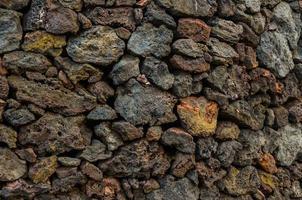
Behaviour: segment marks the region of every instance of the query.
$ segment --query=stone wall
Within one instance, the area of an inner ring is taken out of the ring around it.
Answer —
[[[0,199],[69,200],[99,199],[104,200],[230,200],[261,200],[302,199],[302,41],[301,36],[302,20],[302,1],[294,0],[0,0]]]

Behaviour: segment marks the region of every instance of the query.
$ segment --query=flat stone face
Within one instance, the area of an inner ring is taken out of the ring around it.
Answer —
[[[82,63],[92,63],[97,64],[102,66],[106,66],[111,64],[119,59],[124,52],[125,44],[116,34],[114,30],[108,27],[104,26],[95,26],[90,29],[81,33],[75,37],[71,37],[68,42],[66,49],[68,54],[74,61]]]
[[[144,23],[144,24],[138,27],[137,27],[136,31],[132,34],[128,42],[128,50],[133,53],[137,55],[139,55],[143,57],[152,56],[159,58],[167,56],[170,52],[171,50],[170,45],[172,41],[173,37],[173,32],[164,26],[163,25],[157,28],[151,24],[147,23]]]
[[[10,10],[8,10],[0,8],[0,52],[1,54],[7,52],[15,50],[19,48],[22,38],[22,28],[20,20],[21,15],[23,14]]]
[[[189,38],[195,41],[196,42],[207,42],[209,39],[210,34],[211,30],[211,27],[209,26],[203,21],[199,19],[189,18],[180,18],[178,22],[177,32],[179,37],[185,38]]]
[[[23,8],[28,5],[29,1],[30,0],[4,0],[0,2],[0,6],[3,7],[4,7],[8,9],[18,10]]]
[[[163,92],[153,87],[149,86],[145,87],[135,80],[131,78],[125,86],[119,87],[117,93],[117,97],[114,104],[117,112],[124,118],[131,123],[135,125],[144,124],[149,124],[151,125],[156,124],[158,125],[175,121],[176,117],[172,110],[176,102],[174,96],[166,92]]]
[[[16,180],[20,178],[25,174],[27,170],[26,163],[25,161],[19,159],[17,155],[9,149],[7,148],[0,148],[0,171],[1,169],[0,181],[12,181]]]
[[[15,76],[9,76],[9,83],[12,88],[15,88],[17,97],[20,101],[24,101],[31,102],[43,108],[47,108],[55,112],[60,113],[66,115],[74,115],[79,114],[86,111],[92,110],[96,104],[95,99],[90,96],[81,96],[69,90],[64,88],[58,89],[53,88],[47,84],[43,84],[27,80],[23,78]],[[61,99],[63,97],[64,101]]]

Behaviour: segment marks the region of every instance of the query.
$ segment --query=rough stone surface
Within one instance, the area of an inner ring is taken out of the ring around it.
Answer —
[[[196,42],[207,42],[209,38],[211,30],[211,28],[204,22],[202,20],[190,18],[181,18],[178,22],[177,32],[179,36],[179,37],[188,38],[189,38],[195,41]]]
[[[109,106],[105,104],[106,105],[102,105],[98,106],[91,111],[87,116],[88,119],[91,120],[112,120],[117,118],[117,115],[114,109]]]
[[[54,173],[57,167],[57,157],[55,156],[50,156],[52,157],[43,158],[43,159],[39,161],[31,167],[29,169],[29,176],[31,180],[35,183],[44,182]]]
[[[7,144],[9,148],[16,148],[17,136],[17,132],[11,128],[6,126],[2,124],[0,126],[0,142],[6,143]]]
[[[175,68],[178,69],[185,71],[187,71],[193,73],[200,73],[208,71],[210,68],[210,64],[206,62],[206,61],[203,57],[194,59],[186,57],[179,55],[174,55],[170,60],[171,65]]]
[[[117,122],[113,122],[112,125],[112,130],[120,134],[123,140],[126,141],[130,141],[143,137],[144,134],[142,130],[138,128],[135,127],[135,126],[128,122],[123,121],[119,121]]]
[[[20,126],[25,125],[35,120],[35,117],[29,110],[25,109],[19,109],[15,110],[13,109],[9,109],[4,112],[3,115],[5,119],[10,125],[15,126]]]
[[[213,20],[211,23],[212,26],[211,33],[213,36],[226,42],[235,43],[239,41],[240,37],[240,36],[243,32],[243,27],[240,25],[235,24],[234,22],[218,18],[218,19]]]

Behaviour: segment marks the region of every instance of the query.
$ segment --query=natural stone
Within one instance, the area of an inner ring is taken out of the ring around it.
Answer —
[[[237,43],[236,46],[236,50],[239,55],[239,61],[245,66],[249,69],[253,69],[258,67],[258,63],[256,53],[254,49],[252,47],[248,46],[247,46],[243,43]]]
[[[151,179],[147,180],[143,187],[143,189],[145,193],[149,193],[160,188],[160,186],[158,182],[154,179]]]
[[[2,142],[8,145],[9,148],[16,148],[17,146],[16,147],[17,137],[17,132],[11,128],[4,125],[5,124],[0,124],[0,142]]]
[[[234,140],[238,138],[240,133],[240,129],[239,128],[235,123],[227,121],[220,121],[222,122],[218,122],[217,128],[215,133],[215,137],[221,140]]]
[[[0,181],[13,181],[18,179],[25,175],[27,170],[26,163],[26,162],[18,158],[18,157],[14,152],[7,148],[0,148],[0,170],[1,172],[0,177]]]
[[[212,28],[211,30],[211,34],[215,37],[226,42],[235,43],[239,41],[240,40],[240,36],[243,32],[243,27],[240,25],[238,25],[231,21],[218,18],[211,21]]]
[[[146,136],[146,140],[150,142],[152,141],[156,141],[160,140],[161,136],[162,136],[163,132],[162,128],[159,126],[154,126],[150,127],[147,131]]]
[[[289,121],[292,121],[290,122],[295,123],[302,122],[302,101],[300,100],[296,100],[294,101],[293,101],[287,104],[286,107],[288,109],[289,115]]]
[[[218,7],[217,9],[217,13],[219,16],[223,18],[233,16],[235,14],[236,8],[236,4],[231,0],[217,0]]]
[[[105,104],[106,105],[100,105],[95,108],[87,115],[87,119],[92,120],[112,120],[117,118],[117,115],[114,109],[109,106]]]
[[[135,80],[131,78],[124,87],[118,87],[117,93],[117,97],[115,101],[115,108],[118,113],[124,118],[131,123],[135,125],[143,124],[158,125],[175,121],[176,117],[172,110],[176,102],[174,96],[173,96],[166,92],[163,92],[153,87],[149,86],[145,87]]]
[[[54,178],[52,182],[52,191],[55,193],[62,192],[66,192],[70,191],[77,185],[82,185],[86,183],[87,181],[87,179],[85,175],[84,176],[81,172],[77,172],[74,174],[72,174],[69,176],[61,178]],[[77,195],[73,198],[77,198],[79,196]]]
[[[88,91],[92,93],[93,95],[97,97],[97,100],[101,103],[106,103],[107,100],[114,95],[115,92],[111,86],[107,83],[103,81],[98,81],[98,82],[91,84],[88,87]]]
[[[46,0],[34,0],[36,1],[31,1],[31,3],[30,7],[28,11],[24,16],[23,20],[24,30],[27,31],[32,31],[40,29],[43,29],[45,26],[45,21],[47,10],[47,4]]]
[[[170,60],[170,62],[173,67],[174,68],[178,69],[192,73],[200,73],[208,71],[210,69],[210,65],[203,57],[194,59],[187,57],[179,55],[173,55],[173,56]]]
[[[213,56],[213,62],[217,64],[231,64],[233,63],[233,59],[237,60],[239,57],[239,56],[235,50],[229,45],[227,43],[221,42],[217,39],[213,38],[211,38],[208,44],[209,49],[209,53]]]
[[[207,159],[211,158],[215,154],[217,150],[218,144],[213,138],[209,137],[207,138],[200,138],[196,143],[196,153],[197,159]]]
[[[264,155],[263,153],[259,159],[259,164],[263,170],[264,170],[269,173],[273,174],[277,172],[276,162],[273,156],[269,153],[264,153]]]
[[[4,7],[8,9],[17,10],[19,10],[27,6],[29,2],[29,0],[4,0],[0,2],[0,7]]]
[[[220,180],[224,177],[226,176],[226,171],[222,169],[216,168],[211,167],[207,165],[203,162],[199,162],[197,163],[196,164],[196,169],[198,176],[201,181],[201,184],[204,185],[209,188],[212,188],[216,182]]]
[[[184,153],[188,153],[193,154],[195,151],[195,144],[193,140],[193,137],[188,133],[179,128],[170,128],[163,133],[161,139],[162,143],[168,146],[170,146],[175,148],[179,151]]]
[[[206,42],[209,40],[211,29],[206,23],[201,20],[197,19],[189,18],[180,18],[178,22],[177,32],[179,37],[184,38],[189,38],[195,41],[196,42]]]
[[[236,154],[243,148],[242,144],[236,141],[226,141],[224,142],[223,142],[219,145],[216,153],[217,157],[221,163],[221,165],[225,167],[229,167],[233,162],[235,159]]]
[[[200,93],[203,87],[202,81],[197,78],[196,80],[195,77],[196,76],[190,74],[186,72],[180,71],[178,71],[174,73],[174,81],[172,89],[173,93],[174,94],[179,97],[187,97],[191,95],[191,94],[195,94]]]
[[[177,153],[171,167],[172,173],[175,177],[177,177],[181,178],[185,176],[187,172],[195,167],[195,159],[193,155],[178,153]]]
[[[20,45],[22,38],[22,28],[20,20],[21,15],[23,14],[16,12],[12,10],[8,10],[0,8],[0,22],[1,26],[0,31],[0,54],[18,49]]]
[[[35,122],[26,126],[22,127],[18,135],[19,142],[24,145],[27,144],[32,144],[36,145],[38,153],[41,154],[52,153],[56,154],[61,153],[75,149],[79,150],[84,149],[86,145],[90,142],[91,132],[84,124],[84,116],[70,117],[65,118],[58,114],[47,113]]]
[[[81,11],[83,4],[84,3],[80,0],[68,1],[70,0],[59,0],[59,3],[65,7],[76,11]]]
[[[278,128],[282,127],[288,124],[288,116],[289,114],[287,109],[282,106],[278,106],[280,107],[276,107],[272,108],[274,112],[275,120],[275,126]]]
[[[103,178],[103,174],[101,170],[99,168],[92,164],[88,162],[84,162],[81,166],[81,171],[86,175],[92,179],[96,181],[101,181]]]
[[[16,90],[16,96],[18,100],[22,101],[31,102],[36,105],[42,108],[47,108],[53,111],[66,115],[75,115],[83,112],[88,111],[94,108],[96,103],[95,99],[90,96],[86,95],[85,96],[81,96],[67,89],[63,88],[56,88],[47,84],[38,83],[31,81],[29,81],[23,78],[15,76],[8,77],[10,86]],[[60,100],[64,97],[64,101]]]
[[[190,39],[178,39],[173,43],[172,47],[175,52],[184,56],[188,56],[194,58],[204,57],[204,53],[208,51],[208,47],[200,43],[196,43],[194,40]]]
[[[6,99],[8,97],[9,93],[9,85],[7,80],[5,76],[0,76],[0,98],[2,99]]]
[[[37,53],[40,53],[53,56],[55,57],[60,55],[63,52],[62,47],[66,46],[65,36],[60,36],[51,34],[44,31],[34,31],[36,32],[31,32],[27,33],[24,37],[24,41],[22,45],[22,49],[25,51],[29,51]]]
[[[164,90],[167,90],[171,88],[173,84],[174,80],[174,79],[173,75],[169,72],[168,65],[164,62],[153,57],[147,57],[144,61],[144,62],[141,68],[141,73],[145,74],[148,79],[149,79],[156,85]]]
[[[106,5],[106,0],[84,0],[85,5],[96,6],[102,6]]]
[[[67,157],[58,157],[58,162],[62,165],[68,167],[70,167],[79,166],[81,162],[81,160],[77,158]]]
[[[119,133],[124,141],[130,141],[143,137],[144,134],[142,130],[136,127],[130,123],[125,121],[120,121],[116,122],[113,122],[112,125],[112,130],[117,133]]]
[[[104,160],[109,158],[112,156],[112,152],[106,150],[106,145],[105,145],[98,140],[94,140],[96,139],[92,140],[92,144],[91,145],[86,147],[79,156],[79,157],[84,159],[90,162],[95,162],[99,160]]]
[[[90,197],[95,196],[101,199],[108,200],[120,199],[123,200],[126,198],[121,187],[119,180],[114,178],[104,178],[101,182],[89,181],[87,185],[86,183],[86,187],[87,195]]]
[[[149,23],[145,23],[142,25],[137,27],[137,28],[130,38],[127,46],[129,51],[136,55],[143,56],[141,57],[154,56],[158,58],[159,58],[167,56],[170,53],[171,49],[169,45],[172,43],[173,36],[173,32],[167,28],[163,25],[162,25],[158,28]],[[144,41],[143,43],[141,42]]]
[[[57,158],[56,156],[52,156],[50,157],[44,158],[39,161],[31,167],[29,169],[29,174],[28,172],[29,177],[34,183],[38,183],[47,181],[50,176],[54,173],[57,167]]]
[[[3,114],[4,118],[10,125],[15,126],[20,126],[25,125],[35,120],[35,116],[28,110],[23,108],[15,110],[16,109],[10,109],[6,110]]]
[[[218,110],[218,106],[215,102],[209,101],[203,97],[189,97],[182,99],[180,104],[177,107],[177,112],[180,118],[182,125],[191,135],[196,136],[207,136],[212,135],[215,131],[217,122]]]
[[[92,63],[97,64],[102,66],[106,66],[111,64],[119,59],[122,55],[124,51],[125,44],[116,34],[114,30],[109,27],[105,26],[95,26],[81,33],[78,35],[70,38],[67,45],[66,49],[69,56],[75,61],[81,63]]]
[[[110,73],[109,77],[113,80],[113,84],[118,85],[123,83],[129,80],[130,78],[138,76],[140,74],[139,65],[140,61],[138,57],[136,57],[129,55],[124,55],[119,62],[113,66],[112,70]]]
[[[153,2],[151,2],[147,7],[145,15],[145,19],[149,22],[150,22],[154,24],[163,24],[170,28],[174,28],[176,27],[176,23],[173,18],[173,17],[166,13],[166,11],[158,6]]]

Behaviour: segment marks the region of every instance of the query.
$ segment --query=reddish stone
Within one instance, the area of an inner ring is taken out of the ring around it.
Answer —
[[[92,179],[97,181],[101,181],[103,177],[103,173],[102,172],[99,168],[92,164],[88,162],[84,162],[81,166],[81,171],[86,175]]]
[[[190,38],[194,40],[196,42],[204,42],[208,41],[210,35],[211,29],[206,23],[199,19],[185,18],[183,18],[178,21],[178,23],[177,32],[179,36],[179,37]]]
[[[239,61],[245,66],[249,69],[252,69],[258,67],[258,63],[256,53],[252,47],[247,46],[243,43],[238,43],[236,46],[236,50],[239,55]]]
[[[170,60],[170,62],[174,68],[181,69],[181,70],[196,73],[201,73],[209,70],[210,68],[210,64],[206,62],[204,58],[198,58],[194,59],[187,57],[186,57],[179,55],[174,55]]]
[[[277,172],[278,170],[276,166],[276,162],[273,156],[269,153],[264,153],[264,155],[263,153],[259,159],[259,164],[263,170],[269,173],[273,174]]]

